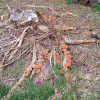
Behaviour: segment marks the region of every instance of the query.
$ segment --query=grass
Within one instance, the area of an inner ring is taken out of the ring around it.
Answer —
[[[94,7],[95,7],[95,11],[100,12],[100,3],[95,3],[91,6]]]
[[[58,71],[56,70],[59,70],[64,67],[60,66],[61,65],[57,63],[55,67],[53,67],[54,70],[59,79],[58,81],[58,79],[54,79],[55,86],[56,86],[58,91],[59,91],[62,96],[60,99],[61,100],[76,100],[77,96],[76,89],[77,91],[78,85],[78,80],[76,80],[76,82],[71,90],[71,86],[68,82],[64,81],[67,79],[64,77],[64,74],[62,74]],[[70,72],[70,74],[71,74],[71,73]],[[75,72],[75,74],[76,74],[76,73]]]
[[[4,2],[2,1],[4,0],[0,0],[0,3]]]
[[[19,75],[17,76],[21,77],[23,72],[24,72],[25,66],[24,67],[25,63],[24,61],[20,59],[19,61],[18,59],[18,64],[16,69],[12,72],[13,71],[4,70],[4,73],[10,75]],[[18,77],[15,78],[18,80]]]
[[[19,88],[19,92],[18,89],[16,90],[15,91],[9,100],[45,100],[49,98],[50,96],[54,94],[54,89],[46,84],[42,83],[43,84],[34,83],[30,80],[29,82],[29,80],[25,80],[22,85],[20,89]]]
[[[6,95],[9,90],[9,87],[5,85],[0,83],[0,99],[4,96]]]

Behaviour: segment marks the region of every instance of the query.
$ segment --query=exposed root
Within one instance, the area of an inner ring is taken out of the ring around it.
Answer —
[[[31,74],[30,78],[32,81],[33,76],[35,73],[36,68],[34,68]]]
[[[25,53],[29,50],[30,47],[28,48],[24,51],[23,52],[23,53],[16,58],[16,59],[6,64],[1,66],[1,68],[5,68],[3,67],[7,66],[11,64],[17,60]]]
[[[20,81],[21,82],[25,79],[24,75],[26,74],[23,74],[23,75],[20,79],[11,89],[8,93],[6,97],[5,97],[0,100],[8,100],[14,91],[17,87]],[[31,64],[29,65],[27,69],[27,70],[29,74],[30,70],[31,66],[35,63],[36,59],[36,51],[35,44],[33,50],[33,55]]]
[[[56,56],[54,52],[54,67],[56,64]],[[55,49],[54,47],[54,51],[55,53]]]
[[[20,48],[22,44],[22,42],[23,42],[24,38],[27,33],[26,31],[28,28],[31,28],[32,29],[32,26],[29,27],[26,27],[21,35],[17,40],[15,44],[15,46],[18,43],[18,46],[17,47]],[[8,59],[11,60],[13,58],[14,55],[18,51],[18,49],[15,49],[12,53]],[[19,42],[19,43],[18,42]]]
[[[68,40],[64,35],[62,36],[65,41],[66,44],[74,44],[72,45],[78,44],[91,43],[93,43],[97,41],[92,39],[93,40]]]
[[[59,79],[55,73],[52,67],[52,62],[51,61],[52,57],[52,53],[53,49],[50,54],[50,59],[49,57],[50,61],[49,59],[50,65],[50,66],[52,69],[53,73],[58,80],[59,80]]]

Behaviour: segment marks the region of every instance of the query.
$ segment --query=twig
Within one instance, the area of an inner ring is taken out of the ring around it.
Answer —
[[[51,11],[57,15],[62,18],[62,16],[56,12],[50,7],[51,10],[53,10]]]
[[[39,8],[51,8],[48,6],[41,6],[29,5],[23,5],[27,7]],[[51,5],[51,7],[52,7],[52,6]]]
[[[50,61],[49,59],[50,64],[50,68],[51,67],[54,74],[57,79],[59,80],[59,79],[55,73],[52,67],[52,62],[51,61],[52,57],[52,53],[53,49],[50,54],[50,59],[49,57]]]
[[[36,68],[34,68],[30,76],[31,81],[35,72]]]
[[[9,65],[17,60],[26,52],[27,52],[27,50],[31,47],[28,48],[20,55],[14,60],[10,62],[7,64],[1,66],[1,68],[2,68]]]
[[[69,40],[64,36],[62,36],[65,41],[66,44],[74,44],[72,45],[78,44],[91,43],[93,43],[97,41],[92,39],[93,40]]]
[[[21,82],[25,79],[24,75],[26,74],[23,74],[23,75],[20,79],[11,89],[8,93],[6,97],[6,100],[9,99],[12,94],[17,87],[20,81]],[[32,61],[30,65],[29,65],[27,69],[28,73],[30,72],[30,69],[32,65],[33,65],[36,60],[36,50],[35,45],[34,43],[33,54]],[[0,99],[3,100],[5,99]]]
[[[0,53],[1,54],[2,54],[8,51],[15,50],[13,49],[18,49],[19,47],[14,47],[16,48],[12,48],[5,50],[1,52]],[[23,45],[19,48],[25,47],[23,46],[28,46],[29,44],[33,44],[35,42],[30,42],[28,43]]]
[[[55,47],[54,49],[54,67],[56,64],[56,58],[55,51]]]
[[[18,46],[16,47],[20,48],[26,34],[27,34],[26,30],[29,28],[33,29],[32,28],[32,26],[28,26],[30,27],[26,27],[23,32],[22,35],[18,38],[16,43],[15,44],[15,45],[19,42]],[[11,56],[7,59],[11,60],[16,52],[19,50],[17,49],[16,49],[12,52]]]
[[[41,8],[48,8],[52,10],[52,12],[61,17],[63,17],[61,15],[56,12],[51,8],[54,6],[41,6],[29,5],[24,5],[24,6],[28,7]]]

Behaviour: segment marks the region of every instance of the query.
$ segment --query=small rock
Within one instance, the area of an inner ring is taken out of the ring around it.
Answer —
[[[38,28],[40,31],[45,32],[49,32],[49,31],[48,27],[43,25],[39,25]]]

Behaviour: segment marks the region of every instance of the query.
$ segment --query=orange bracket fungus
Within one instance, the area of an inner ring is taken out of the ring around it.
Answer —
[[[35,68],[35,65],[32,65],[34,66],[30,66],[33,68]]]
[[[40,69],[38,67],[35,71],[35,73],[39,73],[40,71]]]
[[[21,86],[21,82],[20,83],[19,81],[18,86]]]
[[[44,49],[46,50],[42,50],[42,54],[45,55],[48,53],[48,49]]]
[[[67,67],[71,66],[71,62],[67,62],[63,65],[66,67]]]
[[[37,63],[36,68],[40,68],[42,65],[42,63],[39,64],[38,65]]]

